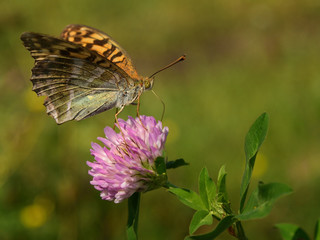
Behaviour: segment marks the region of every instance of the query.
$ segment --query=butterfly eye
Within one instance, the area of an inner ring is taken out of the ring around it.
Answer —
[[[153,78],[147,78],[145,79],[144,80],[144,86],[145,90],[150,90],[153,86]]]

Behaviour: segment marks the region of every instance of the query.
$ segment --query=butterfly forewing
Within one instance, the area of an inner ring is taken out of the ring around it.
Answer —
[[[24,44],[35,60],[35,65],[32,71],[33,90],[39,95],[47,96],[45,103],[47,109],[47,113],[53,117],[58,124],[71,120],[80,120],[96,114],[114,107],[120,107],[133,101],[136,96],[133,95],[132,99],[121,100],[121,95],[129,89],[131,89],[135,84],[122,69],[97,53],[77,44],[45,35],[33,33],[24,33],[21,37]]]
[[[126,52],[112,38],[105,33],[93,28],[83,25],[72,24],[67,26],[63,31],[61,35],[62,38],[70,42],[73,42],[82,46],[106,58],[113,63],[122,69],[133,79],[139,79],[139,76],[130,58]]]

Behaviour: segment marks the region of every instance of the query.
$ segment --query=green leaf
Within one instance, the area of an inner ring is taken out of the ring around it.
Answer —
[[[162,174],[166,173],[166,168],[165,159],[162,157],[157,157],[155,161],[155,166],[157,174],[161,175]]]
[[[200,210],[200,211],[195,212],[195,214],[194,214],[189,227],[189,234],[191,234],[195,232],[200,226],[207,225],[211,225],[213,221],[213,218],[209,211],[204,210]]]
[[[137,192],[135,192],[128,200],[128,218],[126,231],[127,233],[127,239],[130,240],[136,240],[138,239],[137,235],[137,231],[139,214],[140,197],[141,193]]]
[[[193,209],[198,210],[206,210],[206,208],[203,203],[199,195],[191,190],[179,188],[175,188],[170,186],[168,190],[170,192],[176,195],[181,202],[186,205]]]
[[[265,139],[268,127],[269,118],[267,113],[262,113],[264,114],[260,115],[251,127],[248,132],[245,139],[245,145],[246,163],[240,190],[240,212],[242,212],[244,205],[252,173],[255,162],[256,156],[261,145]]]
[[[318,219],[318,221],[316,223],[314,236],[314,240],[320,240],[320,219]]]
[[[303,229],[293,224],[282,223],[280,224],[279,224],[274,225],[278,228],[283,239],[284,240],[310,240],[309,236],[306,233]]]
[[[216,188],[214,183],[210,177],[209,176],[207,168],[203,168],[199,176],[199,193],[203,203],[210,212],[211,208],[211,204],[214,200],[214,199],[216,192]]]
[[[179,159],[172,161],[168,161],[166,164],[166,169],[170,169],[175,168],[182,166],[189,165],[189,163],[185,162],[184,159]]]
[[[264,217],[269,214],[276,200],[284,195],[291,193],[292,189],[286,185],[281,183],[272,183],[266,184],[260,183],[256,189],[252,193],[246,205],[241,214],[240,214],[235,217],[239,220],[249,220]]]
[[[223,165],[220,169],[219,171],[217,183],[217,190],[219,198],[219,202],[220,201],[224,203],[228,203],[228,196],[226,188],[226,176],[227,174],[225,170],[225,166]]]
[[[184,239],[187,240],[195,239],[200,240],[210,240],[214,239],[231,226],[236,220],[233,215],[229,215],[221,220],[213,231],[210,232],[202,235],[190,236],[188,236]]]

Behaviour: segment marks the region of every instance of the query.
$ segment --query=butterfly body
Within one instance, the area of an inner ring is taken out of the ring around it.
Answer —
[[[68,25],[62,33],[61,39],[42,34],[29,32],[21,34],[21,38],[25,46],[30,52],[35,61],[35,65],[32,70],[32,75],[31,80],[33,84],[33,89],[38,95],[47,97],[44,104],[47,109],[47,113],[55,119],[58,124],[73,120],[81,120],[107,110],[114,108],[122,109],[123,107],[132,103],[146,90],[151,89],[153,84],[153,78],[146,78],[138,75],[133,65],[131,60],[124,50],[113,40],[108,35],[97,30],[83,25]]]

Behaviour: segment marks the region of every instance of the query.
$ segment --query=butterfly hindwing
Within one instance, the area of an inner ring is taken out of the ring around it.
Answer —
[[[139,77],[135,68],[133,65],[132,61],[124,49],[109,36],[105,33],[93,28],[83,25],[73,24],[67,26],[63,31],[61,35],[62,39],[78,44],[106,58],[126,72],[132,79],[138,79]]]
[[[35,65],[32,71],[33,90],[39,95],[47,96],[45,103],[47,109],[47,113],[53,117],[58,124],[71,120],[80,120],[85,118],[115,107],[119,107],[118,98],[121,93],[120,89],[125,89],[128,85],[125,73],[115,65],[94,52],[76,44],[45,35],[33,33],[25,33],[20,37],[35,60]]]

